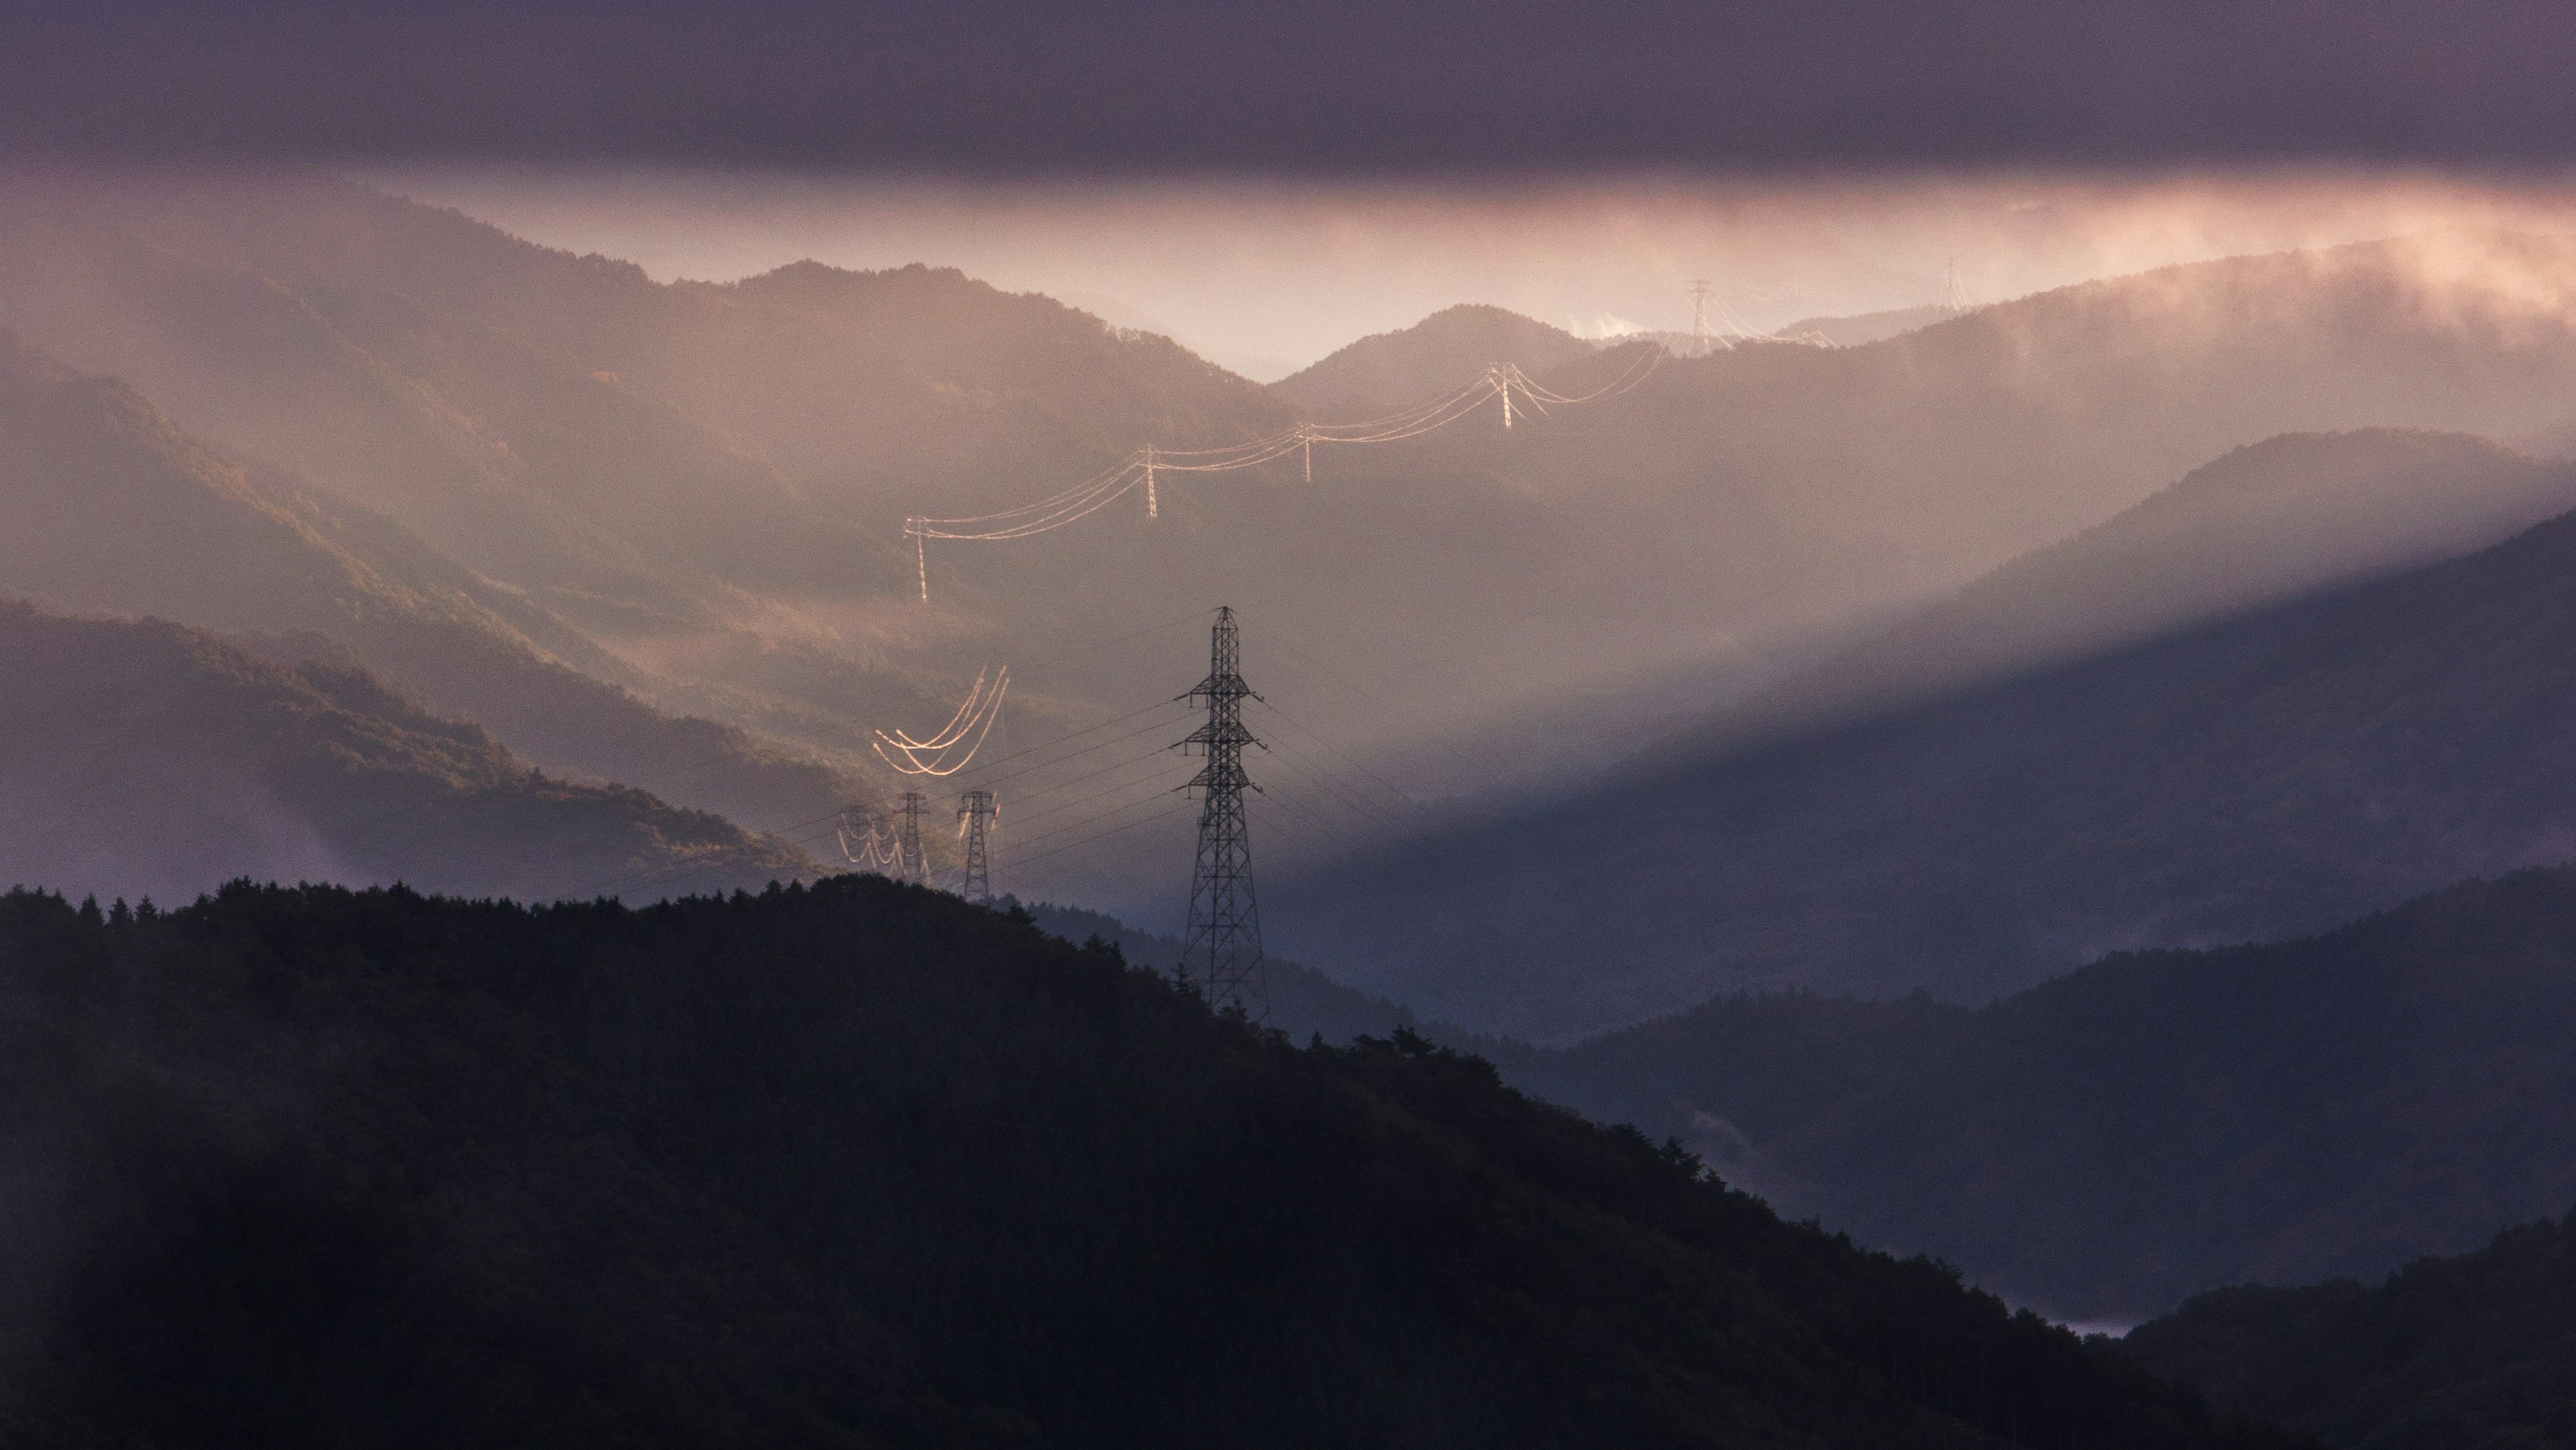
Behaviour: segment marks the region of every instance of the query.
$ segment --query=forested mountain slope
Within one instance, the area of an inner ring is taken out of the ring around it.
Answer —
[[[949,898],[864,877],[648,909],[443,902],[403,893],[237,888],[183,912],[102,921],[42,895],[0,899],[0,1091],[23,1106],[4,1142],[15,1184],[0,1273],[18,1331],[0,1350],[0,1423],[12,1444],[280,1447],[391,1443],[1189,1446],[2251,1446],[2289,1442],[2206,1414],[2114,1353],[1966,1289],[1939,1266],[1870,1254],[1700,1178],[1691,1159],[1502,1090],[1488,1067],[1410,1038],[1307,1051],[1216,1017],[1162,980]]]
[[[672,408],[777,470],[796,491],[840,510],[903,509],[946,495],[974,505],[977,481],[1042,462],[1082,472],[1147,440],[1178,446],[1231,439],[1285,422],[1289,412],[1260,389],[1158,337],[1121,332],[1044,296],[1006,294],[949,269],[920,266],[860,274],[804,262],[736,284],[656,284],[630,264],[535,246],[457,214],[404,201],[338,180],[319,179],[93,191],[82,199],[83,214],[183,255],[257,272],[293,292],[401,297],[437,316],[490,327],[562,366],[613,373],[619,387]]]
[[[2474,1247],[2501,1226],[2576,1202],[2576,1065],[2560,1047],[2576,1032],[2576,869],[2560,867],[2451,888],[2319,937],[2267,945],[2123,954],[1973,1011],[1923,998],[1874,1003],[1804,995],[1734,996],[1552,1053],[1488,1045],[1516,1085],[1602,1118],[1680,1135],[1784,1213],[1960,1264],[1974,1280],[2074,1319],[2133,1321],[2214,1284],[2380,1274],[2418,1255]]]
[[[2576,717],[2576,679],[2561,664],[2576,642],[2576,518],[2558,518],[2473,555],[2198,627],[1819,732],[1744,748],[1719,723],[1706,740],[1661,750],[1609,785],[1268,893],[1286,952],[1338,964],[1351,982],[1472,1027],[1560,1041],[1655,1015],[1746,985],[1897,995],[1920,988],[1969,1002],[2021,987],[2118,947],[2241,940],[2316,931],[2443,883],[2576,855],[2576,763],[2559,745],[2559,723]]]
[[[1297,421],[1290,403],[1169,343],[932,267],[859,274],[804,263],[735,284],[655,284],[633,266],[536,247],[465,218],[328,180],[129,186],[30,199],[48,226],[100,229],[192,275],[234,278],[264,301],[192,332],[201,305],[140,287],[98,295],[21,280],[20,298],[74,363],[158,384],[265,390],[214,401],[284,426],[318,404],[280,391],[328,353],[370,380],[346,384],[438,458],[421,500],[460,499],[490,557],[429,537],[482,571],[535,591],[608,642],[687,672],[732,664],[745,629],[957,677],[963,658],[1041,658],[1219,599],[1301,621],[1377,695],[1460,722],[1689,660],[1732,669],[1929,595],[2127,507],[2197,463],[2287,429],[2415,425],[2517,437],[2567,420],[2576,358],[2560,299],[2576,288],[2576,258],[2555,239],[2478,234],[2200,264],[2019,299],[1862,348],[1752,347],[1668,364],[1630,394],[1501,426],[1498,410],[1401,446],[1321,450],[1311,486],[1293,458],[1250,473],[1167,477],[1155,521],[1136,498],[1044,538],[931,548],[932,608],[922,609],[899,544],[905,514],[971,515],[1049,497],[1140,447],[1190,448],[1272,434]],[[1348,355],[1406,357],[1455,342],[1479,369],[1497,345],[1560,391],[1589,392],[1629,359],[1500,311],[1466,308]],[[279,371],[232,330],[299,337]],[[1095,671],[1095,702],[1131,701],[1142,680]],[[1454,369],[1431,358],[1426,375],[1398,403],[1448,391]],[[300,444],[313,459],[363,432],[356,421]],[[369,490],[315,466],[319,481],[373,503]],[[562,554],[501,568],[503,549]],[[581,457],[627,460],[586,475]]]
[[[1472,381],[1492,364],[1514,364],[1536,374],[1591,356],[1600,346],[1553,326],[1491,305],[1462,304],[1436,312],[1410,328],[1361,338],[1293,375],[1268,385],[1273,394],[1295,404],[1309,416],[1323,421],[1358,421],[1397,411],[1441,396]]]
[[[2334,1446],[2476,1450],[2560,1446],[2576,1439],[2576,1213],[2554,1223],[2546,1218],[2501,1232],[2488,1246],[2452,1259],[2420,1259],[2372,1287],[2348,1279],[2301,1287],[2240,1286],[2197,1296],[2174,1313],[2131,1331],[2122,1348],[2143,1362],[2201,1385],[2213,1398],[2310,1430]]]
[[[1453,798],[1476,777],[1441,747],[1534,720],[1586,719],[1541,733],[1530,767],[1590,779],[1679,701],[1725,701],[2020,554],[2125,510],[2191,466],[2284,430],[2406,425],[2519,437],[2564,424],[2576,393],[2576,251],[2556,239],[2480,233],[2195,265],[2011,301],[1861,348],[1765,346],[1666,362],[1627,393],[1503,420],[1494,406],[1410,442],[1318,450],[1311,482],[1296,455],[1239,474],[1164,474],[1153,510],[1141,491],[1043,536],[904,549],[906,516],[966,517],[1050,497],[1145,447],[1190,448],[1277,434],[1299,420],[1290,402],[1161,340],[930,266],[860,274],[805,263],[732,284],[656,283],[628,264],[537,247],[476,222],[334,180],[158,178],[16,189],[0,205],[0,315],[76,366],[123,376],[200,436],[257,453],[394,518],[449,558],[524,596],[614,654],[661,707],[789,737],[846,769],[871,771],[870,727],[934,728],[981,668],[1022,666],[1017,738],[1046,738],[1124,715],[1175,690],[1173,659],[1097,647],[1224,601],[1332,667],[1352,688],[1329,701],[1320,688],[1282,704],[1407,791]],[[1166,858],[1181,845],[1146,832],[1059,856],[1020,892],[1096,900],[1136,875],[1118,853]],[[1567,396],[1598,390],[1639,360],[1639,346],[1577,353],[1533,373]],[[1628,704],[1635,683],[1695,679]]]
[[[1817,316],[1800,319],[1775,330],[1774,336],[1786,339],[1820,338],[1837,346],[1857,346],[1882,340],[1940,322],[1947,321],[1958,315],[1957,310],[1937,304],[1927,304],[1845,316]]]
[[[636,785],[767,828],[813,819],[857,788],[854,780],[708,720],[670,717],[638,699],[620,683],[643,679],[524,596],[447,562],[397,525],[301,481],[176,429],[130,389],[107,378],[83,377],[0,333],[0,587],[78,611],[152,615],[264,640],[261,647],[291,658],[343,649],[419,692],[432,710],[484,724],[525,758],[548,767]]]
[[[1596,618],[1621,621],[1621,648],[1659,637],[1676,651],[1720,628],[1740,638],[1872,604],[1923,604],[2018,555],[2103,521],[2226,451],[2284,432],[2408,426],[2514,440],[2567,419],[2576,383],[2576,239],[2457,232],[2274,256],[2236,257],[2083,284],[2002,303],[1876,343],[1851,348],[1749,347],[1668,363],[1615,407],[1567,412],[1513,440],[1515,475],[1541,480],[1581,521],[1568,546],[1617,565],[1584,580]],[[1593,373],[1574,365],[1554,385],[1569,393]]]
[[[2367,428],[2347,433],[2285,435],[2235,450],[2102,524],[2012,561],[1873,640],[1793,675],[1735,712],[1720,728],[1728,733],[1780,732],[2088,654],[2330,586],[2472,552],[2576,506],[2576,464],[2531,459],[2469,435]]]
[[[1318,1034],[1338,1045],[1362,1035],[1387,1035],[1399,1027],[1411,1029],[1422,1026],[1403,1005],[1352,989],[1309,967],[1272,955],[1263,961],[1267,1006],[1263,1024],[1301,1043]],[[1182,959],[1184,943],[1180,938],[1133,927],[1111,915],[1070,907],[1035,902],[1025,908],[1039,928],[1072,942],[1086,942],[1095,937],[1117,948],[1132,965],[1159,970],[1175,970]]]
[[[479,728],[438,718],[367,673],[321,663],[279,664],[178,625],[67,619],[11,604],[0,612],[0,668],[12,684],[0,697],[0,878],[70,891],[183,900],[233,877],[409,882],[431,890],[544,897],[647,892],[671,883],[698,889],[815,874],[809,857],[702,812],[676,809],[634,788],[573,784],[539,775]]]

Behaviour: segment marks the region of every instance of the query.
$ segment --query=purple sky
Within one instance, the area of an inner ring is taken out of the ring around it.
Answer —
[[[1379,0],[1312,0],[1303,4],[607,4],[578,0],[176,4],[0,0],[0,147],[24,155],[674,163],[985,172],[1259,172],[1355,177],[1667,167],[1718,170],[2309,161],[2555,168],[2576,155],[2576,24],[2564,3],[1868,3],[1389,4]]]

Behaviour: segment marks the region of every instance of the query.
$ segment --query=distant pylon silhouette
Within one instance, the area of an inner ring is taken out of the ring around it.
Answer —
[[[1239,1009],[1256,1022],[1267,1018],[1266,972],[1254,889],[1243,794],[1246,789],[1258,790],[1244,772],[1241,757],[1245,745],[1260,745],[1240,720],[1242,700],[1261,698],[1249,690],[1239,672],[1239,631],[1230,607],[1220,607],[1212,632],[1210,674],[1181,700],[1206,703],[1207,723],[1174,748],[1203,752],[1207,763],[1182,789],[1202,801],[1188,920],[1179,974],[1220,1011]]]
[[[978,789],[964,792],[960,798],[959,816],[964,843],[965,866],[959,895],[969,902],[990,903],[993,897],[990,880],[989,829],[999,812],[993,791]]]
[[[1974,306],[1954,257],[1947,261],[1943,297],[1939,307],[1946,313],[1959,313],[1969,310]]]
[[[898,813],[896,878],[918,885],[928,884],[928,870],[920,833],[920,816],[927,799],[918,791],[905,791],[900,799]]]
[[[1715,298],[1716,290],[1706,279],[1694,279],[1685,292],[1692,304],[1693,332],[1693,356],[1707,356],[1713,349],[1713,340],[1709,331],[1706,313],[1707,304]]]

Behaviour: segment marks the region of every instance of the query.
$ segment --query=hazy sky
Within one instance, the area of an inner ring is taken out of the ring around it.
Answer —
[[[989,0],[949,5],[802,0],[77,0],[0,0],[0,147],[133,155],[656,161],[707,165],[890,166],[986,172],[1244,172],[1421,177],[1573,169],[2210,163],[2278,160],[2553,166],[2576,154],[2576,89],[2567,85],[2568,13],[2563,0],[2168,0],[2123,4],[2057,0],[1621,0],[1311,0],[1271,4],[1173,0]]]
[[[1586,335],[1687,326],[1686,283],[1708,277],[1732,318],[1751,328],[1933,301],[1954,258],[1973,296],[1984,301],[2174,262],[2466,224],[2569,227],[2576,190],[2564,181],[2479,182],[2391,168],[2273,169],[2083,177],[2067,172],[1986,172],[1801,181],[1652,175],[1435,183],[1370,180],[1037,180],[525,165],[373,168],[389,188],[465,211],[544,243],[631,259],[659,278],[730,280],[808,257],[843,266],[951,265],[1011,290],[1041,290],[1120,324],[1168,333],[1212,359],[1267,382],[1361,335],[1406,326],[1453,302],[1493,302]]]
[[[1264,378],[1455,301],[1489,300],[1584,332],[1683,325],[1682,285],[1704,275],[1747,326],[1929,301],[1951,257],[1990,298],[2167,261],[2386,233],[2454,215],[2529,214],[2576,158],[2576,87],[2567,84],[2569,12],[2562,0],[2166,0],[2130,5],[2040,0],[1623,0],[1304,0],[1295,4],[1002,0],[953,5],[717,0],[0,0],[0,161],[203,165],[314,161],[354,167],[549,242],[637,259],[658,276],[735,277],[806,256],[850,266],[950,263],[1011,288],[1045,290]]]

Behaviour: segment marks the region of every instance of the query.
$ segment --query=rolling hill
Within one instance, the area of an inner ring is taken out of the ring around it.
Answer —
[[[2347,1279],[2300,1287],[2241,1286],[2196,1296],[2173,1314],[2131,1331],[2122,1348],[2143,1363],[2188,1379],[2217,1401],[2306,1429],[2330,1445],[2388,1450],[2416,1446],[2485,1450],[2566,1443],[2576,1421],[2576,1216],[2508,1228],[2485,1247],[2456,1257],[2419,1259],[2373,1286]]]
[[[1590,357],[1600,346],[1565,331],[1499,307],[1469,304],[1445,308],[1407,329],[1361,338],[1294,374],[1269,385],[1271,393],[1298,406],[1309,417],[1327,421],[1366,419],[1412,406],[1471,382],[1491,364],[1510,363],[1536,374]]]
[[[2347,433],[2285,435],[2233,451],[2104,523],[2010,562],[1882,635],[1767,689],[1729,720],[1728,730],[1779,732],[1949,691],[2032,667],[2057,663],[2318,590],[2471,552],[2576,507],[2576,466],[2530,459],[2473,436],[2368,428]]]
[[[2134,1323],[2213,1285],[2378,1276],[2421,1255],[2471,1249],[2501,1227],[2576,1202],[2576,1072],[2557,1045],[2576,1029],[2576,869],[2561,867],[2453,887],[2318,937],[2263,945],[2118,954],[1978,1009],[1915,998],[1874,1003],[1801,994],[1733,996],[1553,1052],[1482,1043],[1517,1086],[1599,1117],[1681,1136],[1726,1175],[1794,1218],[1812,1216],[1861,1240],[1943,1257],[1980,1283],[2069,1319]]]
[[[1224,601],[1343,680],[1280,703],[1407,793],[1453,798],[1470,785],[1553,772],[1558,793],[1595,777],[1678,705],[1728,700],[2013,558],[2114,516],[2195,465],[2283,431],[2398,426],[2534,437],[2568,421],[2576,360],[2565,311],[2576,255],[2553,238],[2470,233],[2193,265],[2021,299],[1856,348],[1754,347],[1667,363],[1630,393],[1501,425],[1497,415],[1385,448],[1322,450],[1311,484],[1293,458],[1242,474],[1167,477],[1153,518],[1136,497],[1043,538],[930,546],[926,606],[900,521],[980,512],[1049,496],[1144,445],[1185,448],[1276,433],[1299,416],[1290,398],[1043,297],[1015,296],[935,266],[857,273],[803,263],[730,284],[655,283],[629,264],[540,248],[465,218],[329,179],[161,180],[31,189],[0,204],[0,313],[75,366],[125,377],[185,427],[387,514],[437,550],[579,630],[627,672],[592,673],[659,706],[779,737],[867,777],[867,727],[936,725],[982,667],[1013,661],[1033,683],[1014,707],[1019,738],[1062,736],[1169,695],[1179,660],[1097,648]],[[1433,341],[1487,324],[1564,359],[1532,370],[1566,395],[1597,389],[1633,360],[1501,314],[1469,313],[1358,352],[1412,399],[1456,386]],[[1147,833],[1071,854],[1008,890],[1096,901],[1177,843]],[[1538,743],[1500,772],[1460,767],[1454,746],[1516,733]],[[1370,829],[1319,798],[1332,836]]]
[[[1144,443],[1187,448],[1287,427],[1301,383],[1266,391],[1156,339],[931,267],[858,274],[805,263],[733,284],[655,284],[629,265],[538,248],[459,216],[324,179],[90,188],[32,199],[50,226],[85,226],[329,328],[296,355],[333,351],[419,415],[403,426],[487,483],[486,555],[430,541],[492,576],[540,591],[606,642],[687,663],[730,628],[789,634],[958,678],[960,654],[1041,658],[1216,599],[1297,618],[1398,705],[1488,716],[1683,661],[1755,659],[1929,596],[2135,503],[2189,466],[2284,430],[2413,425],[2517,438],[2567,421],[2576,354],[2556,309],[2576,270],[2551,238],[2468,234],[2194,265],[2016,300],[1861,348],[1753,348],[1677,363],[1614,404],[1337,455],[1312,489],[1294,467],[1171,484],[1159,529],[1126,509],[1041,540],[934,550],[935,610],[906,609],[897,524],[906,513],[967,514],[1044,497]],[[292,421],[275,382],[241,382],[240,347],[172,357],[198,307],[137,286],[108,293],[22,284],[20,306],[50,320],[33,334],[82,366],[126,376],[168,407],[180,385],[265,390],[241,412]],[[1604,358],[1588,343],[1499,310],[1467,308],[1349,350],[1305,380],[1346,371],[1406,403],[1450,390],[1500,348],[1567,393],[1585,391]],[[610,496],[734,502],[733,540],[685,508],[617,508],[576,465],[629,435],[662,437]],[[299,455],[180,408],[181,421],[296,463]],[[326,467],[307,473],[362,501],[385,503]],[[499,568],[502,546],[570,556]],[[1094,699],[1129,698],[1141,680],[1094,682]]]
[[[1775,330],[1774,336],[1782,338],[1815,337],[1844,348],[1878,341],[1953,318],[1958,312],[1939,304],[1926,304],[1844,316],[1817,316],[1800,319]]]
[[[571,783],[536,772],[479,728],[439,718],[371,674],[312,661],[290,667],[174,624],[62,618],[15,604],[0,613],[0,661],[14,685],[0,705],[0,878],[71,892],[183,901],[233,878],[408,882],[433,891],[542,898],[742,885],[818,873],[804,853],[702,812],[674,808],[637,789]]]
[[[506,1441],[525,1446],[1484,1446],[2109,1446],[2116,1450],[2294,1446],[2295,1438],[2209,1416],[2191,1395],[1922,1261],[1901,1262],[1779,1218],[1632,1131],[1607,1131],[1501,1088],[1489,1067],[1408,1036],[1306,1050],[1211,1013],[1165,981],[1006,917],[876,878],[628,910],[604,902],[538,910],[393,892],[237,887],[178,913],[105,915],[25,892],[0,900],[0,1091],[21,1108],[0,1133],[14,1183],[0,1269],[14,1333],[0,1359],[0,1434],[16,1445],[278,1446]]]
[[[1340,963],[1346,980],[1467,1026],[1562,1042],[1751,985],[1978,1000],[2014,990],[2119,947],[2260,939],[2318,930],[2453,880],[2565,859],[2576,846],[2576,773],[2555,746],[2554,722],[2576,713],[2576,691],[2556,661],[2576,640],[2576,518],[2559,518],[2466,557],[2232,616],[1813,732],[1747,745],[1726,719],[1643,758],[1616,781],[1269,892],[1288,953]]]
[[[179,430],[125,385],[75,373],[3,333],[0,340],[0,586],[71,610],[157,616],[259,640],[288,659],[346,653],[418,692],[432,710],[485,725],[525,758],[557,771],[637,785],[768,828],[809,820],[862,788],[854,779],[713,721],[666,715],[625,688],[644,678],[520,593],[446,561],[398,525],[303,481]]]

